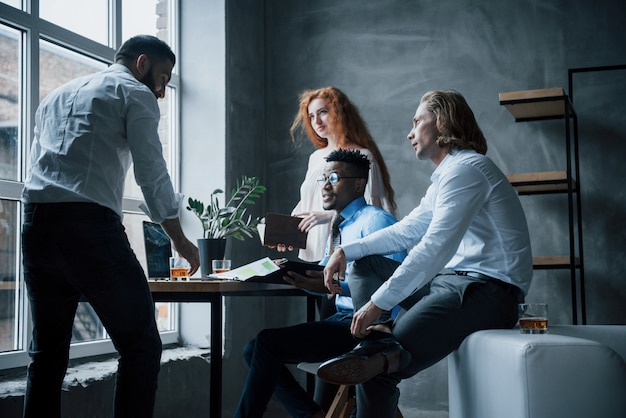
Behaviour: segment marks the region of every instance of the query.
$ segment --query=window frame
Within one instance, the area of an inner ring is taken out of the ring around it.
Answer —
[[[109,65],[113,63],[115,53],[122,43],[122,0],[109,0],[109,46],[91,40],[45,20],[39,18],[39,0],[23,0],[23,11],[0,2],[0,24],[21,32],[19,37],[21,53],[18,130],[21,134],[18,144],[18,181],[0,179],[0,199],[18,202],[18,228],[22,223],[21,194],[28,170],[29,148],[33,138],[35,114],[39,103],[40,83],[40,40],[46,41]],[[21,349],[0,353],[0,370],[22,367],[28,364],[30,360],[27,351],[32,329],[28,300],[25,294],[21,258],[21,235],[17,232],[17,257],[16,292],[20,293],[20,303],[16,313],[20,316],[18,333]],[[170,108],[171,120],[169,128],[171,141],[168,165],[175,191],[180,189],[180,107],[181,96],[179,69],[173,73],[168,87],[172,89]],[[107,354],[114,354],[116,351],[110,339],[73,343],[70,348],[70,359]],[[178,43],[180,27],[180,18],[178,0],[168,0],[170,21],[169,28],[171,40],[170,45],[175,52],[180,51]],[[178,343],[180,330],[178,304],[172,304],[170,311],[171,319],[174,329],[160,333],[163,344]],[[123,213],[144,215],[139,206],[143,200],[125,196],[123,200]]]

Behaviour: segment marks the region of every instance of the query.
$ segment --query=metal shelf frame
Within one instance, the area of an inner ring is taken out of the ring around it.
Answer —
[[[567,194],[569,242],[569,257],[534,257],[541,260],[559,259],[558,264],[533,262],[533,269],[569,269],[570,276],[572,320],[573,324],[578,324],[578,312],[577,293],[580,288],[581,323],[586,325],[586,308],[584,278],[581,203],[578,134],[578,119],[570,98],[560,87],[551,89],[533,90],[522,92],[500,93],[500,104],[506,107],[515,118],[516,122],[526,122],[559,119],[564,119],[566,166],[566,171],[556,175],[552,172],[520,174],[508,176],[510,180],[520,195],[563,193]],[[577,275],[579,280],[579,286],[577,286]]]
[[[579,221],[578,226],[579,260],[579,266],[581,277],[581,310],[582,324],[586,324],[586,308],[585,297],[584,278],[583,237],[582,225],[581,194],[579,189],[576,197],[577,213]],[[579,73],[600,72],[609,71],[626,70],[626,64],[618,64],[620,65],[601,66],[577,68],[568,69],[568,80],[569,104],[573,109],[574,97],[574,75]],[[575,171],[576,177],[580,188],[580,174],[579,165],[578,142],[578,120],[576,116],[574,119],[574,131],[575,137],[574,141],[575,149]],[[572,242],[570,237],[570,243]]]

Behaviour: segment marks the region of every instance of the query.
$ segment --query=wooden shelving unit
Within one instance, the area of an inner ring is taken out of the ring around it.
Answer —
[[[568,204],[569,254],[554,256],[533,256],[533,269],[568,269],[570,273],[572,316],[572,324],[578,324],[577,290],[580,289],[581,323],[586,324],[586,314],[584,284],[584,274],[582,254],[582,233],[581,204],[579,184],[576,180],[579,176],[578,135],[577,118],[571,102],[562,87],[499,93],[500,104],[508,110],[517,122],[525,122],[558,119],[564,119],[566,164],[565,170],[514,174],[507,175],[508,179],[520,195],[566,194]]]

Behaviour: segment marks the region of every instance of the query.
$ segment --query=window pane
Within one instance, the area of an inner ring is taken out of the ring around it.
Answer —
[[[24,293],[19,291],[16,269],[18,258],[16,250],[18,229],[18,205],[17,201],[0,200],[0,352],[21,349],[19,335],[22,324],[18,323],[20,309],[22,302],[19,298]]]
[[[89,303],[85,302],[79,302],[74,319],[71,342],[73,343],[91,341],[105,338],[105,331],[97,315]]]
[[[170,0],[123,0],[122,5],[122,38],[125,40],[135,35],[141,34],[154,35],[171,45],[171,40],[169,35],[170,17]]]
[[[176,98],[177,89],[168,87],[164,98],[159,100],[160,116],[160,120],[158,130],[160,139],[163,149],[163,155],[168,165],[168,169],[171,173],[172,169],[171,165],[172,150],[172,143],[173,133],[175,128],[174,124],[175,118],[174,119]]]
[[[40,40],[40,101],[53,90],[63,84],[77,77],[93,73],[104,69],[108,66],[103,63],[43,40]]]
[[[20,103],[21,99],[20,76],[21,69],[20,40],[20,32],[0,25],[0,179],[11,180],[18,180],[18,140],[20,132]]]
[[[16,8],[21,8],[21,0],[2,0],[0,3],[3,3],[12,6]]]
[[[108,29],[109,25],[108,0],[43,0],[39,2],[40,8],[40,17],[66,29],[105,45],[108,45]]]

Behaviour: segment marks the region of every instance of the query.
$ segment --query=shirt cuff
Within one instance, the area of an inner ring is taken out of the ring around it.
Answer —
[[[343,251],[347,261],[353,261],[362,258],[364,255],[364,246],[357,242],[352,242],[354,243],[344,244],[341,245],[337,248],[341,248]]]
[[[386,300],[386,286],[383,284],[371,297],[371,301],[378,307],[383,310],[391,310],[397,304]]]
[[[161,207],[154,208],[151,211],[146,202],[141,202],[138,207],[154,222],[160,224],[165,219],[170,219],[178,217],[180,214],[180,209],[184,195],[179,193],[174,193],[174,201],[172,207],[166,208],[161,205]]]

